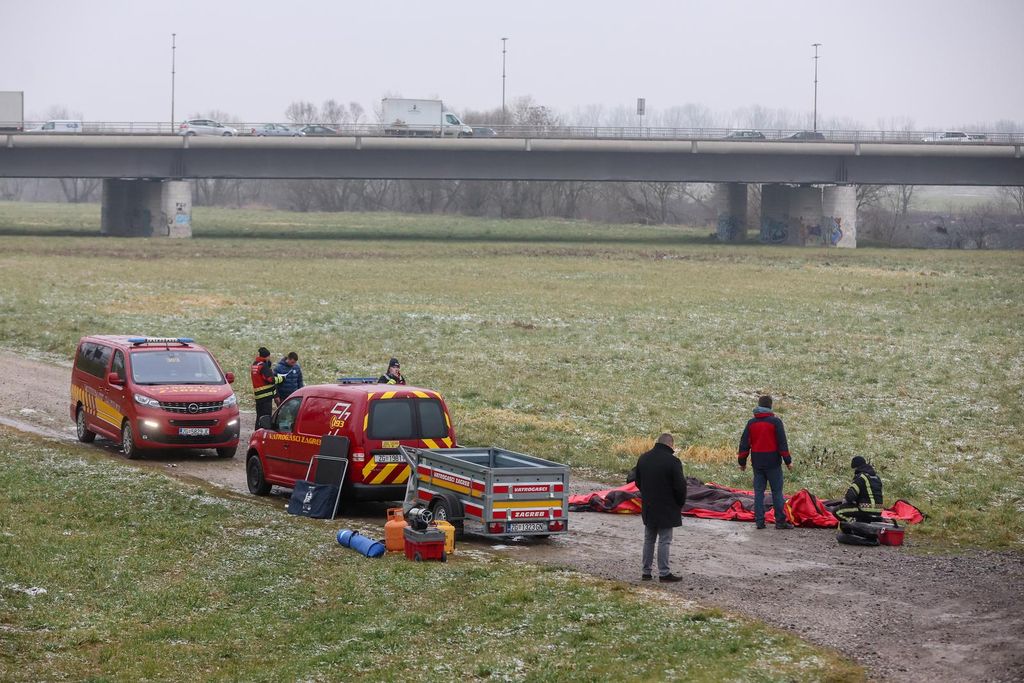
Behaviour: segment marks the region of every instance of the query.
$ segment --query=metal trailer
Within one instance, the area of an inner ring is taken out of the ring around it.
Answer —
[[[544,537],[568,532],[568,467],[533,456],[494,447],[474,447],[439,449],[425,449],[401,446],[399,450],[409,463],[411,468],[404,508],[425,507],[433,513],[435,519],[445,519],[454,525],[459,536],[467,530],[490,536],[504,537],[523,536]]]
[[[24,128],[24,94],[20,91],[4,91],[0,93],[0,130],[10,132],[21,132]]]

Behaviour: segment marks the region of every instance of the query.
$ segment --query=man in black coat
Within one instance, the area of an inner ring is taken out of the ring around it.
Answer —
[[[642,506],[642,518],[645,528],[643,552],[642,580],[651,580],[656,540],[659,577],[660,582],[677,582],[682,578],[671,573],[669,565],[670,547],[674,528],[681,526],[681,510],[686,500],[686,484],[680,460],[673,453],[674,437],[669,433],[662,433],[651,450],[641,455],[635,468],[635,483],[641,494]]]

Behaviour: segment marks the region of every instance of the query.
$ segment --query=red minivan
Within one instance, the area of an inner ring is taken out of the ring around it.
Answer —
[[[346,500],[395,500],[404,498],[410,468],[397,448],[401,445],[423,448],[456,448],[456,439],[447,407],[441,395],[433,390],[404,385],[378,384],[372,381],[307,386],[298,390],[279,406],[273,416],[263,416],[251,438],[247,452],[246,467],[248,488],[253,494],[266,495],[274,484],[293,488],[296,481],[305,479],[312,457],[318,453],[322,435],[346,436],[349,440],[349,462],[342,498]]]
[[[224,372],[211,354],[188,338],[162,338],[99,335],[83,337],[79,342],[72,372],[70,414],[76,423],[78,440],[91,443],[98,434],[119,442],[126,457],[134,460],[152,449],[215,449],[220,458],[234,458],[239,440],[239,414],[236,397],[230,386],[235,376]]]

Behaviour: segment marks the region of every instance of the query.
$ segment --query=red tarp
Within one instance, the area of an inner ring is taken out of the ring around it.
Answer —
[[[687,479],[687,499],[682,511],[683,515],[713,519],[743,521],[754,521],[753,492],[721,486],[713,483],[705,483],[692,477]],[[569,509],[576,511],[595,511],[622,514],[638,514],[641,510],[640,493],[633,482],[620,487],[569,497]],[[804,488],[787,498],[785,505],[787,516],[792,523],[802,527],[833,528],[838,526],[838,521],[819,499]],[[883,511],[882,516],[889,519],[896,519],[915,524],[923,520],[923,515],[916,507],[905,501],[901,500]],[[766,523],[775,522],[770,494],[765,495]]]

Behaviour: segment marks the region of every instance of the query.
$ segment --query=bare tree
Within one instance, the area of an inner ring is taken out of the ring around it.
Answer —
[[[1001,198],[1012,206],[1014,211],[1022,218],[1024,218],[1024,186],[1014,186],[1012,187],[1000,187],[998,191]]]
[[[306,124],[315,123],[320,121],[320,114],[318,109],[315,104],[305,101],[297,101],[290,104],[285,111],[285,116],[290,122],[298,124]]]
[[[878,185],[872,185],[858,184],[856,188],[857,212],[861,211],[870,206],[876,206],[881,203],[885,195],[886,190],[886,186]]]

